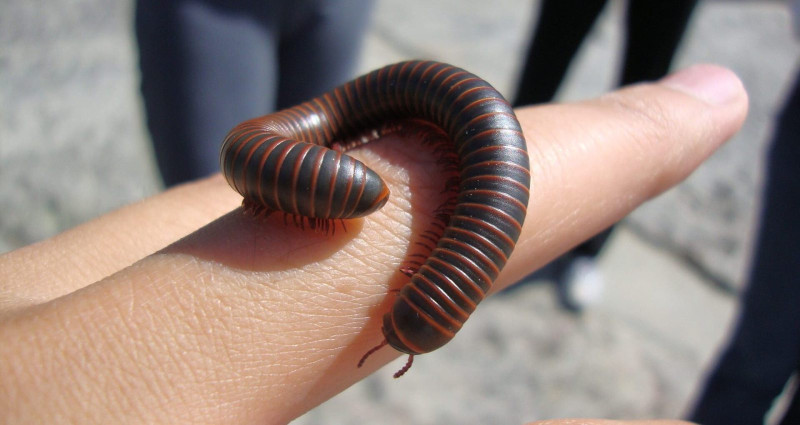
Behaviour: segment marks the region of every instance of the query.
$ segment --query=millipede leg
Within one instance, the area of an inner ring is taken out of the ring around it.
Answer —
[[[394,378],[398,378],[404,375],[411,367],[413,363],[414,354],[409,354],[408,360],[407,361],[405,365],[398,371],[393,375]]]
[[[381,343],[367,351],[362,357],[359,361],[357,365],[358,368],[362,367],[362,366],[368,357],[374,353],[388,344],[388,342],[385,338]]]
[[[272,213],[277,211],[265,206],[257,204],[249,199],[245,198],[242,202],[242,207],[245,215],[256,217],[265,218],[272,214]]]

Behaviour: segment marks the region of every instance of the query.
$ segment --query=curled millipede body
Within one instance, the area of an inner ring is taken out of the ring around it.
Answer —
[[[455,201],[444,216],[439,237],[428,256],[411,270],[405,270],[411,279],[399,292],[391,310],[383,316],[384,342],[375,349],[387,344],[411,356],[435,350],[451,340],[489,290],[512,251],[521,231],[529,197],[530,178],[528,153],[520,126],[511,107],[495,89],[477,76],[456,67],[432,61],[407,61],[384,67],[345,84],[324,95],[280,112],[243,122],[230,131],[223,144],[220,159],[222,171],[229,184],[244,197],[244,205],[253,210],[280,211],[305,218],[312,227],[323,226],[332,219],[361,217],[378,209],[388,200],[389,191],[380,177],[365,165],[332,147],[346,145],[366,132],[401,119],[422,119],[442,129],[452,145],[458,175]]]

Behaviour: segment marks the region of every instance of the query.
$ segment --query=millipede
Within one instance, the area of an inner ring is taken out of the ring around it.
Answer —
[[[403,120],[423,120],[444,132],[457,174],[452,202],[435,214],[438,228],[425,234],[439,238],[422,261],[401,270],[411,278],[398,292],[390,312],[383,315],[382,331],[385,339],[361,358],[358,367],[375,351],[387,345],[409,355],[407,363],[394,377],[399,377],[409,369],[415,355],[431,352],[450,341],[489,291],[516,244],[526,215],[530,185],[529,158],[521,127],[510,105],[488,82],[460,68],[433,61],[406,61],[380,68],[309,101],[272,114],[242,122],[231,130],[223,142],[220,157],[221,169],[229,185],[244,197],[243,208],[258,215],[279,211],[310,227],[327,231],[336,226],[334,221],[365,216],[385,205],[390,190],[377,173],[344,152],[380,136],[383,128],[402,126]]]

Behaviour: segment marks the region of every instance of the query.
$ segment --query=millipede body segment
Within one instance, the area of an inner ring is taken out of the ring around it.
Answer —
[[[244,197],[244,205],[252,209],[283,212],[306,218],[314,226],[331,219],[360,217],[379,209],[388,199],[389,191],[380,177],[361,162],[331,147],[357,138],[369,131],[402,119],[421,119],[434,124],[446,133],[456,157],[458,178],[456,199],[436,245],[399,292],[391,310],[383,318],[384,343],[411,355],[430,352],[450,341],[487,293],[509,257],[520,234],[528,203],[530,182],[529,159],[521,128],[511,107],[498,92],[485,81],[459,68],[433,61],[407,61],[384,67],[356,79],[305,103],[273,114],[243,122],[230,131],[223,143],[220,160],[222,171],[229,184]]]

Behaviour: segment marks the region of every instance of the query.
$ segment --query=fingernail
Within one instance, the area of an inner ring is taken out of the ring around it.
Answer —
[[[741,95],[743,89],[741,81],[733,72],[725,68],[713,65],[695,65],[668,76],[661,80],[661,84],[676,90],[683,92],[710,104],[719,106],[729,103]]]

